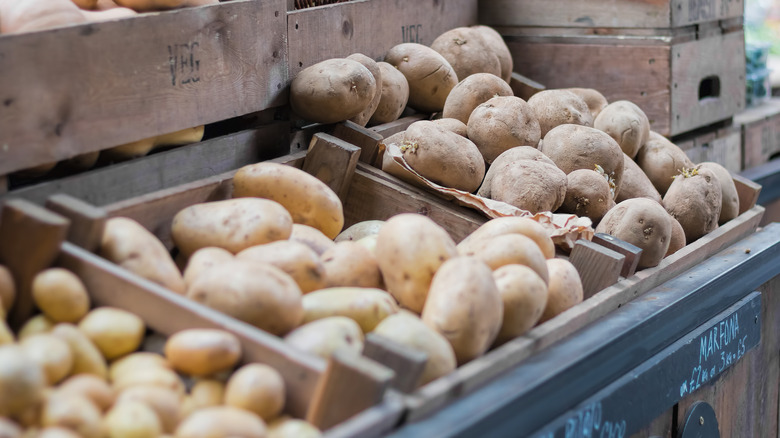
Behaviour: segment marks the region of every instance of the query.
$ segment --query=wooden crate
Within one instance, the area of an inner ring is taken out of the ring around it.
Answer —
[[[736,175],[742,170],[742,137],[739,129],[735,125],[728,124],[724,126],[719,126],[703,129],[673,137],[671,141],[681,148],[694,163],[699,163],[708,161],[720,164]]]
[[[765,163],[780,153],[780,99],[772,99],[760,105],[747,109],[734,116],[734,124],[741,132],[741,137],[743,158],[742,169],[748,169]]]
[[[113,21],[86,24],[24,34],[0,35],[0,175],[149,137],[210,123],[285,104],[287,99],[287,0],[236,0],[219,4],[137,16]]]

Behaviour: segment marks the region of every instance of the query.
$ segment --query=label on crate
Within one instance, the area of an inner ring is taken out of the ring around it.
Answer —
[[[759,344],[761,330],[761,293],[753,292],[728,309],[671,345],[606,387],[574,409],[554,420],[533,436],[539,438],[622,438],[630,436],[640,430],[685,397],[708,383],[714,382],[719,375],[739,361],[746,353]]]
[[[411,24],[402,26],[402,43],[416,43],[423,44],[421,38],[422,24]]]
[[[188,84],[195,83],[200,81],[200,45],[196,40],[189,43],[168,45],[169,63],[172,86],[182,86]]]

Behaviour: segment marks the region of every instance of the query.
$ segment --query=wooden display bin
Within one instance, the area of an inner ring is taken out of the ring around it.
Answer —
[[[703,162],[715,162],[723,166],[733,174],[739,173],[742,169],[742,137],[739,127],[726,122],[726,126],[718,125],[709,128],[705,128],[682,134],[671,139],[673,143],[680,147],[695,164]]]
[[[766,163],[780,153],[780,99],[772,99],[760,105],[738,113],[734,118],[734,125],[741,133],[743,161],[742,168],[747,169],[761,165]]]

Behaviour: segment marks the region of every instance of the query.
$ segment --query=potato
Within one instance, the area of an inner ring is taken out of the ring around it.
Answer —
[[[662,198],[658,191],[645,173],[634,160],[624,154],[624,169],[621,181],[621,188],[615,200],[618,203],[628,199],[642,197],[652,199],[660,203]]]
[[[363,351],[363,334],[359,325],[353,320],[347,317],[339,316],[334,316],[317,320],[303,325],[290,332],[284,339],[286,343],[298,349],[323,358],[327,360],[336,350],[343,349],[359,354]]]
[[[663,198],[663,206],[669,214],[679,222],[685,232],[686,240],[688,244],[707,234],[717,228],[722,206],[721,184],[715,173],[708,169],[702,168],[700,169],[686,170],[682,174],[677,175]]]
[[[109,370],[109,376],[110,380],[115,381],[123,375],[135,369],[160,368],[172,369],[171,365],[166,358],[159,354],[150,352],[137,352],[128,355],[122,358],[118,359],[111,363]]]
[[[61,427],[48,427],[41,430],[34,438],[80,438],[80,436],[75,432],[69,429]]]
[[[67,323],[59,323],[52,329],[51,334],[61,339],[67,343],[70,348],[73,358],[73,365],[71,369],[71,375],[84,374],[92,374],[105,379],[107,375],[107,366],[104,357],[94,343],[81,331],[74,325]]]
[[[415,314],[406,311],[402,311],[386,317],[377,325],[373,332],[407,347],[425,353],[428,359],[419,382],[419,386],[424,385],[455,370],[457,365],[454,351],[447,338],[427,325]]]
[[[520,234],[530,238],[535,242],[542,252],[545,258],[551,258],[555,256],[555,246],[544,226],[530,218],[510,216],[492,219],[486,222],[473,232],[457,245],[458,254],[463,255],[473,250],[472,248],[480,241],[496,236],[511,234]]]
[[[159,424],[162,432],[167,433],[173,433],[182,418],[180,406],[181,401],[179,394],[170,389],[150,386],[136,386],[123,390],[116,399],[116,405],[120,406],[125,403],[130,402],[134,402],[141,403],[151,408],[154,413],[159,420]]]
[[[547,270],[546,259],[540,248],[531,238],[519,233],[512,233],[481,239],[463,250],[459,250],[459,255],[471,256],[483,262],[494,271],[505,265],[512,264],[519,264],[527,266],[535,272],[544,280],[545,284],[550,280]]]
[[[255,363],[244,365],[233,373],[226,385],[224,397],[225,405],[240,408],[256,414],[267,422],[279,416],[285,404],[285,385],[282,376],[273,368],[264,364]]]
[[[161,422],[156,413],[149,405],[140,401],[132,400],[125,400],[116,404],[107,414],[104,421],[106,431],[109,438],[158,438],[163,431]]]
[[[567,178],[565,173],[556,167],[541,161],[519,160],[503,168],[503,171],[494,175],[490,182],[490,188],[484,191],[489,191],[491,199],[502,201],[533,213],[557,210],[564,201],[567,188]]]
[[[44,372],[48,385],[54,385],[66,377],[70,372],[73,365],[73,356],[67,343],[61,339],[51,334],[39,334],[25,338],[20,344],[28,358],[37,364]]]
[[[509,167],[513,166],[516,161],[523,160],[541,161],[549,164],[555,166],[554,162],[540,151],[533,146],[517,146],[506,150],[497,157],[490,166],[487,171],[484,179],[477,194],[484,197],[491,197],[490,189],[492,184],[492,181],[496,174],[503,173]]]
[[[527,102],[536,118],[539,124],[541,132],[541,138],[544,138],[548,132],[559,125],[568,124],[580,125],[588,127],[593,126],[593,118],[590,109],[582,98],[573,92],[562,89],[551,89],[541,91],[530,97]]]
[[[500,329],[503,307],[500,295],[489,267],[481,261],[472,257],[456,257],[446,261],[435,274],[422,313],[423,322],[444,336],[452,346],[459,366],[481,355],[490,347]]]
[[[184,294],[186,286],[179,270],[172,259],[168,251],[160,240],[142,226],[131,219],[122,217],[115,217],[107,220],[101,242],[99,255],[140,276],[163,286],[177,293]]]
[[[447,97],[451,90],[458,82],[457,75],[447,59],[433,49],[424,45],[416,43],[402,43],[391,48],[387,53],[384,60],[399,70],[406,77],[409,87],[409,93],[408,106],[418,111],[426,113],[438,112],[442,110]]]
[[[175,433],[175,438],[267,438],[265,422],[256,415],[242,409],[226,406],[220,406],[201,409],[181,422]]]
[[[187,329],[178,332],[169,337],[165,345],[165,355],[174,369],[183,373],[194,376],[205,376],[210,375],[233,368],[241,356],[241,344],[236,336],[223,330],[213,329]]]
[[[548,285],[548,294],[547,303],[539,323],[544,322],[567,310],[577,304],[583,301],[584,294],[580,277],[578,271],[569,261],[559,258],[547,259],[548,270],[550,277],[550,281]]]
[[[42,400],[46,379],[43,369],[35,361],[24,354],[24,350],[16,345],[2,345],[0,349],[0,416],[6,417],[19,415]]]
[[[546,307],[548,296],[547,283],[533,270],[527,266],[516,264],[508,264],[493,271],[493,277],[497,287],[503,303],[503,315],[501,327],[495,341],[495,345],[500,345],[523,334],[532,328],[540,319]]]
[[[633,198],[620,203],[608,212],[596,228],[596,232],[609,234],[643,249],[638,264],[639,269],[657,266],[665,255],[670,244],[672,229],[672,225],[668,214],[664,214],[663,206],[655,201],[645,198]]]
[[[294,224],[289,240],[305,244],[314,250],[320,256],[326,251],[335,245],[335,242],[328,237],[319,230],[313,227],[301,224]]]
[[[403,73],[387,62],[378,62],[381,74],[381,95],[378,106],[372,115],[369,121],[369,125],[377,125],[391,122],[398,119],[401,115],[407,104],[410,92],[408,82]]]
[[[0,345],[10,344],[15,342],[14,335],[10,328],[5,320],[0,318]]]
[[[362,238],[355,243],[359,244],[369,250],[373,257],[376,258],[376,243],[378,239],[377,234],[373,234],[375,235],[370,235]],[[382,281],[382,288],[384,288],[384,281]]]
[[[142,343],[146,328],[142,319],[136,315],[122,309],[107,307],[99,307],[88,313],[79,323],[79,329],[95,344],[106,359],[111,360],[128,354],[138,349]]]
[[[308,246],[302,243],[288,240],[274,242],[245,249],[236,255],[236,259],[253,263],[269,264],[278,268],[290,276],[296,283],[303,294],[325,287],[326,281],[326,269],[318,254]]]
[[[229,261],[233,259],[233,254],[225,249],[217,247],[204,247],[194,252],[189,258],[183,273],[183,278],[188,287],[193,282],[196,277],[206,270],[221,263]]]
[[[513,96],[498,96],[490,99],[476,107],[471,113],[467,121],[469,139],[475,143],[487,163],[492,163],[500,154],[509,149],[518,146],[537,146],[541,133],[539,124],[530,105],[521,98]]]
[[[695,167],[698,169],[707,169],[713,172],[717,177],[721,187],[722,201],[721,213],[717,224],[721,225],[738,216],[740,208],[739,198],[735,184],[730,172],[726,168],[719,164],[714,162],[702,162]]]
[[[354,224],[343,231],[334,239],[336,243],[343,241],[356,241],[369,235],[376,235],[384,224],[386,222],[382,220],[366,220]]]
[[[462,81],[472,74],[481,73],[489,73],[499,77],[501,73],[501,66],[499,58],[482,36],[479,30],[468,27],[458,27],[447,31],[435,38],[430,47],[442,55],[452,67],[458,79]]]
[[[400,147],[404,158],[409,166],[426,178],[440,185],[469,192],[476,191],[485,175],[485,164],[482,156],[476,145],[468,139],[443,128],[431,121],[418,121],[410,125],[405,132],[403,142]]]
[[[464,137],[468,138],[467,125],[463,122],[457,119],[451,118],[442,118],[440,119],[432,120],[434,124],[448,131],[450,131]]]
[[[361,126],[366,126],[370,118],[377,108],[382,95],[382,75],[381,70],[377,62],[367,56],[359,53],[348,55],[346,59],[356,61],[368,69],[371,74],[374,78],[375,86],[375,91],[369,102],[361,112],[350,118],[351,121]]]
[[[667,139],[659,134],[651,131],[647,142],[640,148],[635,159],[637,163],[650,180],[661,196],[665,194],[672,182],[674,177],[684,169],[693,167],[693,164],[684,151]]]
[[[18,339],[21,341],[33,335],[50,332],[56,323],[42,313],[29,319],[18,332]]]
[[[377,258],[387,289],[402,306],[418,314],[422,311],[434,273],[447,260],[456,255],[456,246],[448,232],[424,215],[405,213],[391,217],[380,230],[377,240],[376,249]]]
[[[471,113],[480,105],[486,102],[496,96],[513,96],[513,91],[507,82],[494,74],[488,73],[475,73],[467,77],[461,79],[459,83],[451,90],[445,102],[442,112],[443,118],[453,118],[467,124]]]
[[[8,419],[4,418],[0,418],[0,438],[21,438],[23,431],[21,427],[12,421]]]
[[[567,175],[567,189],[565,199],[558,211],[577,215],[577,216],[590,218],[594,223],[598,223],[607,212],[610,209],[615,205],[609,183],[605,177],[596,171],[585,169],[579,169],[572,172]]]
[[[6,315],[15,301],[16,291],[15,281],[11,272],[6,266],[0,265],[0,304]]]
[[[192,205],[178,212],[173,218],[171,234],[174,243],[185,256],[189,256],[199,249],[207,247],[220,247],[234,254],[253,246],[289,238],[292,230],[292,217],[282,205],[272,200],[252,198],[238,198]]]
[[[594,170],[598,165],[609,178],[614,185],[615,196],[619,195],[624,167],[623,153],[617,142],[604,132],[590,127],[570,124],[564,124],[556,127],[549,131],[541,145],[540,150],[555,162],[558,167],[567,175],[575,170],[582,169]]]
[[[686,245],[686,241],[685,234],[684,230],[680,224],[675,218],[670,216],[672,225],[672,230],[669,247],[664,257],[667,257],[681,249]]]
[[[89,400],[102,411],[108,410],[114,403],[116,396],[114,390],[104,379],[94,375],[88,374],[78,374],[70,377],[61,383],[56,389],[57,393],[76,395],[81,396]]]
[[[201,379],[195,383],[190,392],[190,397],[196,409],[221,405],[224,403],[225,383],[217,380],[209,379]]]
[[[371,103],[377,90],[378,85],[375,78],[367,68],[359,62],[351,59],[336,58],[323,61],[308,67],[299,72],[291,82],[290,87],[290,104],[293,111],[302,118],[310,122],[325,123],[333,123],[353,118],[366,109]]]
[[[508,83],[510,82],[512,71],[513,73],[513,60],[512,55],[503,38],[496,30],[488,26],[480,25],[475,25],[470,28],[477,30],[491,50],[495,53],[499,60],[501,73],[499,76]]]
[[[142,387],[151,386],[163,388],[170,390],[183,397],[186,392],[185,384],[181,377],[175,372],[170,369],[153,367],[146,369],[136,369],[123,374],[113,382],[113,387],[118,394],[132,387]]]
[[[318,229],[329,238],[333,239],[342,231],[344,220],[342,204],[337,194],[329,187],[314,176],[294,167],[270,162],[262,162],[245,166],[238,170],[233,179],[234,189],[233,194],[234,198],[247,197],[257,197],[270,199],[279,203],[289,212],[294,223],[308,225]]]
[[[205,272],[192,283],[187,294],[188,298],[255,326],[270,333],[281,336],[296,327],[302,319],[303,313],[301,301],[302,293],[295,281],[280,269],[268,264],[258,264],[243,260],[237,260],[214,267]]]
[[[600,112],[598,117],[594,120],[593,125],[596,129],[602,130],[616,140],[625,154],[631,158],[635,158],[640,148],[646,143],[649,136],[650,128],[649,120],[644,112],[635,104],[626,100],[619,100],[611,103]]]
[[[338,242],[334,247],[322,254],[321,259],[324,270],[324,287],[349,287],[382,288],[383,280],[376,257],[365,247],[355,242]]]
[[[63,427],[75,431],[83,438],[101,438],[102,434],[101,413],[97,406],[85,397],[73,394],[57,393],[55,392],[49,396],[43,405],[41,416],[41,426],[46,427]]]
[[[303,297],[304,318],[303,324],[332,316],[345,316],[357,322],[365,334],[371,331],[385,318],[399,311],[396,301],[390,294],[380,289],[356,287],[338,287],[322,289],[311,293]]]
[[[590,88],[565,88],[564,90],[572,92],[583,99],[590,111],[594,121],[602,110],[608,105],[607,99],[597,90]]]
[[[34,277],[32,287],[32,296],[37,307],[51,320],[57,322],[77,322],[88,312],[90,305],[90,300],[85,286],[75,274],[63,268],[49,268],[39,273]]]
[[[313,425],[303,420],[297,419],[287,416],[283,416],[268,424],[268,438],[318,438],[322,436],[321,432]]]

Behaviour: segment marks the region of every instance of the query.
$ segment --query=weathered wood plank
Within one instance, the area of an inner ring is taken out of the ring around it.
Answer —
[[[625,278],[632,276],[636,271],[640,257],[643,249],[610,235],[603,233],[596,233],[591,241],[593,242],[610,249],[624,255],[625,259],[620,274]]]
[[[323,182],[337,194],[343,203],[347,197],[356,166],[361,153],[361,148],[328,134],[322,133],[317,133],[312,140],[303,165],[303,170],[312,175]]]
[[[394,370],[395,374],[390,383],[391,387],[406,394],[415,390],[419,383],[428,359],[424,352],[408,348],[392,340],[373,333],[368,333],[365,339],[363,355]]]
[[[382,135],[377,132],[359,125],[351,121],[346,121],[335,125],[332,135],[356,146],[361,149],[359,160],[370,165],[376,165],[377,159],[379,155],[379,144],[383,138]]]
[[[392,122],[371,127],[370,129],[382,136],[382,138],[386,138],[394,134],[405,130],[413,123],[420,120],[427,120],[429,115],[418,114],[400,118]]]
[[[513,71],[509,84],[515,96],[519,97],[527,101],[532,96],[538,92],[547,89],[544,85]]]
[[[673,422],[675,412],[675,408],[672,408],[652,421],[647,427],[640,431],[632,434],[630,438],[672,438]]]
[[[576,242],[569,256],[569,261],[576,267],[580,277],[583,289],[584,299],[588,299],[596,293],[618,282],[626,258],[625,255],[587,240],[580,240]]]
[[[67,235],[67,240],[76,245],[90,251],[96,251],[100,246],[107,218],[105,211],[81,200],[65,194],[57,194],[48,199],[45,206],[48,210],[52,211],[66,218],[70,221],[70,225]]]
[[[780,99],[772,99],[757,107],[749,108],[735,115],[734,124],[742,130],[743,168],[751,168],[766,163],[773,156],[780,152]]]

